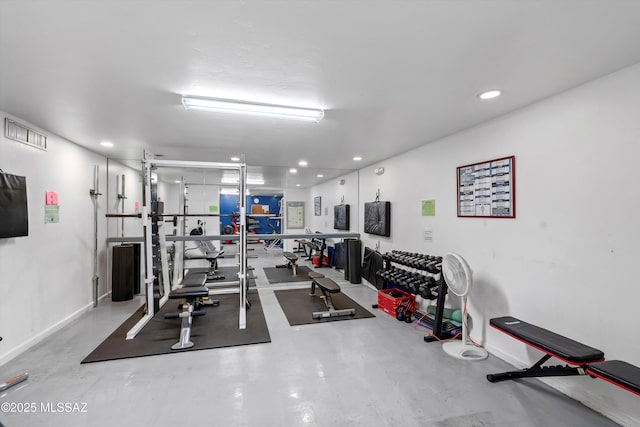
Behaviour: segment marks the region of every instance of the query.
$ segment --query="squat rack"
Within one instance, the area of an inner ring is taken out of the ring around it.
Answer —
[[[246,190],[246,182],[247,168],[243,158],[240,163],[205,162],[150,159],[146,152],[142,163],[143,175],[143,203],[140,216],[143,227],[145,259],[145,278],[144,282],[146,311],[144,316],[127,332],[127,339],[133,339],[154,316],[154,305],[153,286],[155,278],[153,268],[153,251],[152,220],[154,216],[151,212],[152,206],[152,197],[151,178],[152,170],[161,167],[173,167],[211,169],[239,170],[239,194],[244,194]],[[246,219],[246,201],[244,197],[240,197],[239,218],[239,258],[240,267],[238,275],[239,281],[239,329],[246,329],[247,292]],[[184,240],[196,240],[191,236],[183,236]],[[160,307],[166,302],[166,297],[160,300]],[[119,215],[108,215],[113,218]],[[166,288],[169,283],[165,283]]]

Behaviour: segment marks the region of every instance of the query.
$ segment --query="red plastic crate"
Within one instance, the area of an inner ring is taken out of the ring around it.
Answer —
[[[320,257],[317,255],[313,255],[312,258],[312,263],[314,267],[320,267],[319,261],[320,263]],[[325,267],[329,265],[329,259],[325,254],[322,259],[322,266],[326,266]]]
[[[378,291],[378,308],[388,314],[395,318],[396,314],[396,308],[405,301],[409,301],[409,309],[413,312],[415,312],[415,296],[404,291],[394,288],[390,289],[383,289]]]

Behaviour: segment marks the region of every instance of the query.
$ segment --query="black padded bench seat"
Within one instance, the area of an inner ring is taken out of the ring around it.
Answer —
[[[321,297],[324,301],[327,311],[312,312],[312,318],[316,319],[332,317],[351,316],[355,315],[355,309],[351,308],[341,309],[335,309],[332,299],[331,294],[336,294],[341,292],[340,286],[330,278],[322,277],[312,277],[312,273],[308,274],[312,281],[310,295],[315,298],[315,290],[317,285],[320,288],[322,295]],[[313,274],[315,276],[318,274]]]
[[[316,284],[321,290],[331,293],[339,293],[341,290],[340,286],[336,282],[329,278],[323,277],[314,278],[312,281],[311,293],[315,293],[315,288]]]
[[[172,300],[181,299],[182,303],[178,307],[181,311],[165,314],[165,319],[170,319],[181,318],[181,325],[179,341],[171,347],[174,350],[180,350],[193,347],[194,343],[190,341],[192,318],[207,314],[203,311],[197,310],[204,305],[219,306],[219,300],[209,300],[209,289],[204,285],[206,281],[207,277],[206,273],[196,273],[185,277],[183,281],[183,287],[172,290],[167,297]]]
[[[293,262],[298,260],[298,256],[294,254],[291,252],[283,252],[283,256],[289,261],[291,261]]]
[[[291,252],[284,251],[283,254],[284,257],[287,261],[286,268],[290,267],[292,270],[292,275],[295,276],[297,275],[297,265],[296,263],[299,257]]]
[[[490,325],[512,337],[545,353],[543,357],[531,367],[520,370],[487,375],[487,379],[491,382],[495,382],[519,378],[534,377],[587,375],[601,379],[640,396],[640,367],[618,360],[604,361],[604,353],[599,350],[539,327],[509,316],[490,319]],[[552,356],[574,366],[542,366]]]
[[[623,361],[615,360],[608,360],[610,361],[599,362],[591,364],[587,367],[587,373],[592,376],[602,379],[612,384],[622,388],[635,394],[640,396],[640,368]]]
[[[573,365],[582,365],[604,360],[604,353],[601,351],[550,331],[509,316],[490,319],[490,325],[495,328],[543,352]]]
[[[204,286],[196,287],[195,285],[190,287],[185,287],[170,291],[168,298],[171,299],[182,299],[193,300],[197,298],[203,298],[209,296],[209,290]]]

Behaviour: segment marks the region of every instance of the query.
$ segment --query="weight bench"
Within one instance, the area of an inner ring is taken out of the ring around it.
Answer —
[[[496,382],[520,378],[537,377],[586,375],[599,378],[619,387],[640,395],[640,368],[625,362],[614,360],[604,362],[604,353],[599,350],[537,326],[533,325],[510,316],[490,319],[490,326],[544,353],[543,357],[531,367],[519,370],[487,375],[487,379],[491,382]],[[541,366],[552,357],[555,357],[568,365],[546,366]]]
[[[180,284],[180,288],[189,288],[206,287],[206,283],[210,280],[210,278],[207,273],[201,272],[203,273],[196,273],[188,274],[185,276]],[[196,310],[200,309],[202,306],[207,305],[217,306],[220,303],[216,300],[209,300],[207,295],[207,297],[199,298],[195,300],[194,304]],[[223,278],[225,276],[219,276]]]
[[[287,263],[284,267],[293,269],[292,270],[292,275],[295,276],[297,275],[297,264],[298,256],[294,254],[291,252],[283,252],[283,255],[287,262]]]
[[[182,318],[179,341],[170,348],[173,350],[186,349],[194,346],[194,343],[190,341],[191,326],[193,317],[203,316],[207,313],[196,309],[204,305],[204,300],[208,299],[209,295],[209,290],[203,285],[206,281],[206,274],[195,274],[185,279],[191,284],[171,291],[168,296],[169,299],[182,299],[181,311],[174,313],[169,313],[165,315],[165,319],[169,319]],[[207,305],[218,306],[220,301],[214,300],[210,300]]]
[[[217,275],[218,267],[218,259],[224,254],[224,250],[218,251],[211,241],[198,241],[198,246],[194,248],[189,248],[185,250],[185,260],[207,260],[210,264],[208,276],[208,280],[222,280],[226,277]],[[187,252],[194,249],[198,249],[201,251],[201,255],[191,255]]]
[[[340,286],[331,279],[327,278],[320,274],[321,277],[316,276],[320,273],[313,273],[314,272],[308,274],[312,281],[310,295],[315,296],[316,285],[321,291],[322,295],[320,296],[323,300],[327,309],[326,311],[313,312],[312,317],[314,319],[327,318],[331,317],[354,316],[355,314],[355,309],[351,308],[345,309],[337,309],[334,307],[331,295],[336,294],[341,292]]]
[[[640,368],[623,361],[615,360],[608,360],[610,361],[599,362],[591,364],[587,367],[587,373],[591,376],[602,379],[614,385],[640,396]]]

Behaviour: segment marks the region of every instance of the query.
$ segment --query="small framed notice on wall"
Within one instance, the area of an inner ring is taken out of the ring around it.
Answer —
[[[304,202],[296,202],[292,201],[286,203],[286,223],[288,229],[300,229],[304,228]]]
[[[315,197],[314,198],[314,216],[321,216],[321,196],[317,196]]]
[[[512,218],[516,218],[515,167],[515,156],[511,156],[493,160],[457,167],[457,217]]]

